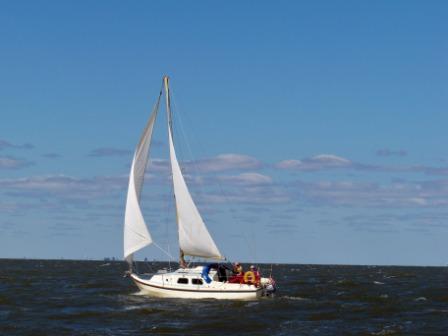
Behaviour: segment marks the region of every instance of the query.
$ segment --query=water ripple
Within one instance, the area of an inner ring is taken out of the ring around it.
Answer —
[[[209,300],[186,300],[147,298],[127,279],[121,277],[127,266],[120,262],[7,260],[0,260],[0,335],[13,335],[192,335],[263,335],[411,335],[415,334],[444,335],[448,329],[448,288],[446,282],[448,272],[446,268],[323,266],[309,265],[274,265],[273,270],[279,289],[275,297],[251,302]],[[168,266],[164,264],[153,264],[155,268]]]

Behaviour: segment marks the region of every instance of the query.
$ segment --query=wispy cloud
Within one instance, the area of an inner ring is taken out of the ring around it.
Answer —
[[[54,175],[52,176],[39,176],[11,179],[0,179],[0,188],[3,193],[24,197],[33,197],[37,195],[42,197],[49,196],[56,196],[60,198],[67,199],[79,198],[87,200],[96,197],[107,195],[114,190],[124,190],[127,182],[127,176],[80,178],[61,175]]]
[[[353,162],[345,158],[331,154],[320,154],[310,158],[306,158],[301,160],[285,160],[280,162],[276,164],[276,167],[280,169],[285,169],[301,171],[315,171],[328,169],[343,168],[351,168],[355,166]]]
[[[429,181],[400,181],[383,184],[372,182],[342,181],[328,181],[310,182],[298,181],[294,184],[288,186],[292,198],[303,203],[318,206],[337,206],[360,207],[376,207],[401,208],[406,207],[410,208],[419,207],[440,207],[448,205],[448,180],[433,180]]]
[[[27,160],[10,156],[0,156],[0,169],[18,169],[34,165],[34,162]]]
[[[313,172],[331,170],[349,170],[369,172],[410,173],[422,173],[426,175],[448,175],[448,167],[444,166],[440,167],[423,165],[385,165],[369,164],[358,162],[332,154],[322,154],[311,157],[311,158],[283,160],[274,165],[275,168],[282,170],[287,170],[305,172]]]
[[[265,225],[269,234],[294,234],[298,232],[298,228],[297,225],[290,223],[286,223],[275,221]]]
[[[47,153],[40,155],[45,158],[54,159],[56,159],[62,157],[62,155],[55,153]]]
[[[409,168],[411,169],[409,170],[416,172],[421,172],[427,175],[432,175],[439,176],[448,175],[448,167],[440,167],[422,166],[414,166]]]
[[[428,233],[435,229],[443,229],[448,230],[448,222],[447,224],[448,213],[444,212],[432,212],[424,211],[422,212],[400,213],[390,212],[375,214],[355,214],[343,217],[342,222],[358,230],[372,232],[388,232],[411,231],[422,233]]]
[[[403,157],[407,155],[407,151],[406,151],[402,149],[394,150],[387,148],[381,148],[383,149],[379,149],[376,151],[376,155],[382,157],[387,157],[394,156]]]
[[[218,181],[209,184],[198,194],[194,183],[191,184],[193,193],[199,204],[229,203],[243,205],[250,208],[265,204],[275,205],[298,204],[302,206],[370,208],[438,208],[448,206],[448,180],[410,181],[393,181],[389,183],[385,183],[354,181],[294,181],[274,183],[271,178],[265,175],[251,173],[238,175],[220,176],[221,188],[217,188]],[[101,199],[114,195],[125,195],[128,180],[128,176],[118,176],[83,178],[78,178],[66,176],[45,176],[14,179],[0,179],[0,192],[5,195],[33,199],[78,200],[86,202],[96,199]],[[170,181],[161,181],[167,185]]]
[[[289,193],[283,188],[273,185],[265,185],[263,186],[242,186],[224,190],[212,191],[208,191],[206,195],[200,195],[199,201],[203,203],[230,203],[247,206],[262,205],[270,204],[272,206],[279,204],[283,204],[291,202],[291,193]]]
[[[132,153],[132,151],[127,149],[122,149],[110,147],[101,147],[103,148],[98,148],[91,151],[88,155],[88,156],[93,157],[107,157],[116,156],[114,157],[130,156]]]
[[[251,186],[256,186],[269,185],[273,183],[272,178],[269,176],[257,173],[251,172],[249,173],[242,173],[238,175],[226,176],[219,176],[218,178],[220,181],[234,185]]]
[[[266,206],[286,205],[295,209],[302,209],[308,206],[331,207],[375,208],[423,208],[448,206],[448,180],[441,178],[437,180],[396,180],[376,182],[374,177],[369,181],[368,175],[352,179],[347,175],[342,179],[322,178],[321,173],[310,180],[292,180],[290,175],[277,176],[275,182],[271,176],[256,170],[263,167],[262,163],[254,157],[237,154],[223,154],[214,157],[183,163],[185,177],[199,206],[227,203],[235,204],[248,208],[262,208]],[[38,176],[16,179],[0,179],[0,193],[8,197],[45,200],[47,205],[68,199],[73,206],[77,201],[82,206],[96,199],[108,198],[112,195],[125,195],[128,178],[126,174],[114,176],[100,176],[85,178],[60,175]],[[336,169],[363,170],[367,172],[418,172],[432,176],[448,174],[448,169],[442,167],[414,166],[391,167],[362,164],[339,156],[328,154],[323,154],[300,160],[286,160],[275,165],[279,170],[288,169],[310,172]],[[153,158],[147,179],[158,186],[154,193],[161,193],[150,197],[159,197],[170,183],[169,170],[169,161]],[[0,160],[0,167],[17,167],[21,165],[12,158],[2,161],[3,156]],[[158,173],[157,170],[163,170],[169,174]]]
[[[237,171],[242,170],[258,169],[262,167],[262,162],[251,156],[239,154],[221,154],[216,156],[192,161],[182,161],[181,164],[183,171],[187,173],[208,173],[228,171],[233,170]],[[152,169],[156,171],[160,171],[169,169],[169,160],[155,158],[150,160],[149,169]]]
[[[189,167],[197,169],[200,172],[216,172],[228,170],[241,170],[254,169],[261,168],[262,164],[259,160],[253,157],[247,155],[235,154],[221,154],[214,157],[208,158],[195,161],[186,162],[187,168]]]
[[[150,158],[149,160],[148,169],[151,171],[161,172],[162,171],[168,172],[169,168],[170,170],[170,165],[169,161],[165,159],[155,158]]]
[[[19,178],[0,179],[0,194],[15,201],[20,199],[23,204],[27,200],[34,202],[32,207],[39,207],[43,209],[54,208],[58,209],[80,205],[83,209],[90,204],[114,197],[124,198],[128,181],[128,175],[112,176],[99,176],[88,178],[83,178],[61,175],[50,175],[48,176],[35,176]],[[238,175],[206,177],[199,176],[195,178],[185,175],[195,199],[202,209],[210,204],[229,202],[233,203],[258,204],[277,203],[285,201],[285,196],[272,185],[272,179],[268,176],[256,173],[243,173]],[[170,189],[168,186],[171,181],[167,176],[163,177],[147,174],[145,179],[158,186],[162,186],[160,190],[156,190],[154,194],[147,195],[151,201],[150,203],[157,207],[161,199],[165,200]],[[14,212],[17,208],[13,206],[15,202],[9,202],[8,209]]]
[[[31,149],[35,147],[33,145],[28,143],[22,144],[14,144],[5,140],[1,139],[0,140],[0,150],[6,149],[7,148],[26,149]]]

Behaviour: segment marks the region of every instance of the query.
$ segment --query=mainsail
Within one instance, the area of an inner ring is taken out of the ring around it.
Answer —
[[[168,85],[168,77],[164,78],[167,108],[168,124],[168,133],[171,165],[174,190],[174,194],[176,206],[179,237],[179,246],[182,252],[186,255],[217,259],[224,259],[210,235],[196,206],[190,194],[177,159],[174,147],[171,125],[171,120],[170,101]]]
[[[124,258],[131,262],[133,253],[152,243],[152,239],[144,220],[140,206],[140,199],[150,148],[153,129],[159,107],[161,92],[154,107],[150,118],[146,125],[140,140],[136,148],[131,166],[128,190],[125,215],[124,234]]]

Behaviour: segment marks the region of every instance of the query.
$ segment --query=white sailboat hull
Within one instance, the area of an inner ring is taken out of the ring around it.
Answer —
[[[194,299],[216,299],[239,300],[255,300],[261,297],[263,293],[263,288],[252,285],[235,283],[221,282],[213,280],[207,284],[202,278],[200,273],[193,271],[196,269],[189,269],[185,270],[180,270],[173,272],[156,274],[149,278],[142,277],[132,272],[131,277],[134,282],[145,295],[156,297]],[[178,284],[180,278],[189,280],[187,284]],[[192,283],[193,278],[196,282],[203,282],[198,285]]]

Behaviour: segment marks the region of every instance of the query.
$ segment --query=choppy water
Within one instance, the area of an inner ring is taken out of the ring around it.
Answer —
[[[120,262],[71,261],[0,260],[0,335],[219,335],[448,335],[448,268],[285,265],[274,265],[273,270],[279,289],[276,297],[249,302],[216,301],[212,300],[193,301],[173,299],[155,299],[138,295],[136,287],[126,278],[121,277],[127,266]],[[262,265],[266,270],[271,265]],[[161,264],[153,267],[162,267],[167,265]]]

